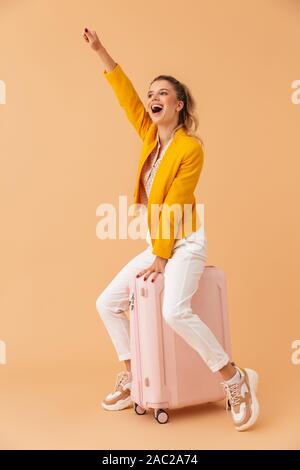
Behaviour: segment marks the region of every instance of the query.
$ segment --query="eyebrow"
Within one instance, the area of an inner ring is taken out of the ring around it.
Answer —
[[[168,91],[170,90],[166,88],[162,88],[157,91],[161,91],[164,90]],[[148,94],[154,92],[152,91],[154,90],[149,90],[151,91],[148,91],[147,95],[150,95]]]

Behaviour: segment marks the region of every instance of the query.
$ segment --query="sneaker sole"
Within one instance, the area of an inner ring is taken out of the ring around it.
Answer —
[[[249,383],[252,399],[252,414],[248,422],[243,425],[239,427],[235,425],[235,429],[239,431],[243,431],[247,429],[253,425],[256,421],[258,417],[259,413],[259,404],[256,395],[257,390],[258,386],[258,381],[259,381],[257,372],[251,369],[244,368],[247,373],[249,378]]]
[[[122,410],[131,406],[132,406],[133,402],[132,401],[131,396],[130,396],[126,398],[126,399],[118,401],[118,402],[112,405],[108,405],[103,402],[101,404],[104,409],[111,411],[115,411]]]

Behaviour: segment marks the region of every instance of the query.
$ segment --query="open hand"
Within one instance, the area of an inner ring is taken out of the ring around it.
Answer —
[[[97,35],[96,31],[91,31],[87,28],[85,28],[83,33],[82,35],[87,43],[89,43],[92,49],[96,51],[97,51],[102,48],[103,48],[103,46],[100,40]]]

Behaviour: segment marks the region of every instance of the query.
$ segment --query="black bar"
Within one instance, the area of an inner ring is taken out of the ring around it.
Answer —
[[[92,464],[96,468],[101,466],[105,468],[111,465],[121,465],[127,468],[135,468],[139,465],[147,464],[150,465],[190,465],[195,468],[204,463],[210,463],[215,462],[219,463],[230,462],[234,463],[241,462],[243,458],[247,458],[247,463],[252,462],[257,462],[261,463],[266,462],[287,462],[300,463],[299,449],[291,450],[171,450],[166,450],[56,450],[5,450],[0,452],[0,463],[38,464],[45,463],[49,465],[56,463],[65,464],[70,463],[74,466],[85,464]]]

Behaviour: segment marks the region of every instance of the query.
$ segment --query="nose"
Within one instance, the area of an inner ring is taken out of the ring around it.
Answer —
[[[158,98],[156,98],[156,96],[155,92],[152,92],[152,95],[149,99],[151,103],[152,104],[156,102],[159,102]]]

